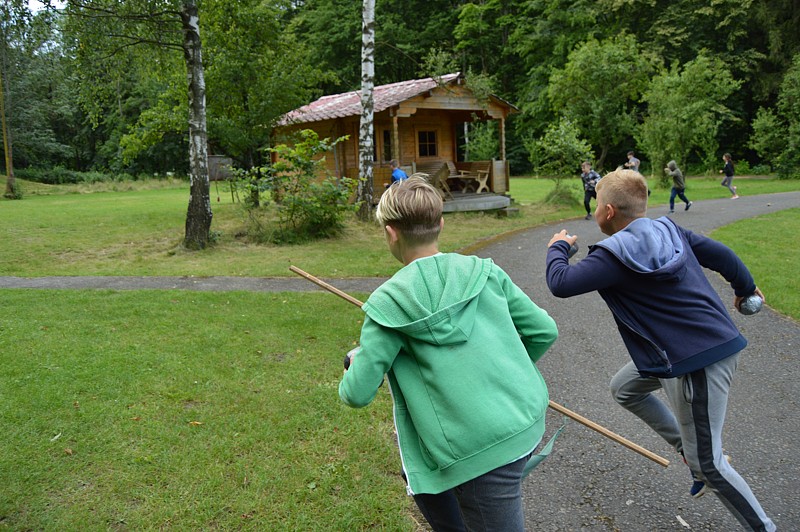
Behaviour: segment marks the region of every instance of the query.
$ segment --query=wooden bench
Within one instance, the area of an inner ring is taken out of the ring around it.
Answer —
[[[453,165],[458,173],[453,175],[451,167],[451,179],[458,179],[466,183],[466,187],[475,188],[475,193],[479,194],[484,191],[489,193],[488,179],[490,175],[490,162],[461,162]]]
[[[414,163],[414,174],[426,174],[430,183],[438,190],[443,200],[453,197],[447,181],[449,172],[446,162],[438,161],[440,162],[420,163]]]

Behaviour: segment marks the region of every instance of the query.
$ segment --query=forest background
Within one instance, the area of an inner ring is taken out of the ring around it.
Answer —
[[[674,158],[694,172],[717,172],[722,152],[732,152],[739,174],[776,172],[785,177],[797,174],[800,128],[800,6],[790,0],[596,0],[482,0],[376,0],[375,84],[383,84],[454,71],[464,72],[475,88],[489,90],[520,108],[507,125],[508,158],[514,175],[555,171],[547,151],[566,139],[584,148],[600,169],[621,165],[628,150],[635,149],[647,172]],[[25,0],[5,0],[0,8],[0,21],[5,108],[16,176],[46,183],[187,173],[186,70],[181,53],[157,38],[131,37],[114,17],[105,17],[101,30],[87,22],[87,7],[105,6],[109,13],[179,9],[180,1],[71,1],[59,4],[60,9],[32,9]],[[322,95],[360,89],[361,4],[352,0],[198,0],[199,22],[205,68],[209,153],[231,157],[239,168],[252,169],[266,163],[273,128],[281,115]],[[473,131],[474,154],[490,151],[497,137],[489,124]],[[180,32],[179,26],[161,25],[154,35]]]

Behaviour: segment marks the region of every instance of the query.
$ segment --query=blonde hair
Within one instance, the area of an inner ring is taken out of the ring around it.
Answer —
[[[421,177],[411,177],[405,180],[394,182],[383,194],[376,209],[376,218],[381,227],[389,225],[398,231],[408,244],[427,244],[437,240],[441,227],[440,222],[442,215],[443,205],[441,197],[434,187]]]
[[[618,169],[602,177],[596,185],[596,191],[603,194],[604,203],[613,205],[621,216],[628,218],[636,218],[644,216],[646,212],[648,195],[648,187],[645,178],[638,172],[626,169]]]

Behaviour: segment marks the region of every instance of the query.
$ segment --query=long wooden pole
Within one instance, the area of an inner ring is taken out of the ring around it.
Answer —
[[[617,443],[647,458],[664,467],[668,466],[670,461],[644,448],[592,421],[578,414],[551,400],[548,406],[552,409],[595,431]],[[296,274],[325,289],[335,294],[360,308],[363,304],[361,301],[340,290],[295,266],[291,265],[289,269]]]

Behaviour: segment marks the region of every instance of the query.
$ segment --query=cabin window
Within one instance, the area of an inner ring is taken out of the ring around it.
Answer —
[[[420,157],[433,157],[437,156],[437,144],[436,131],[418,131],[418,152]]]

